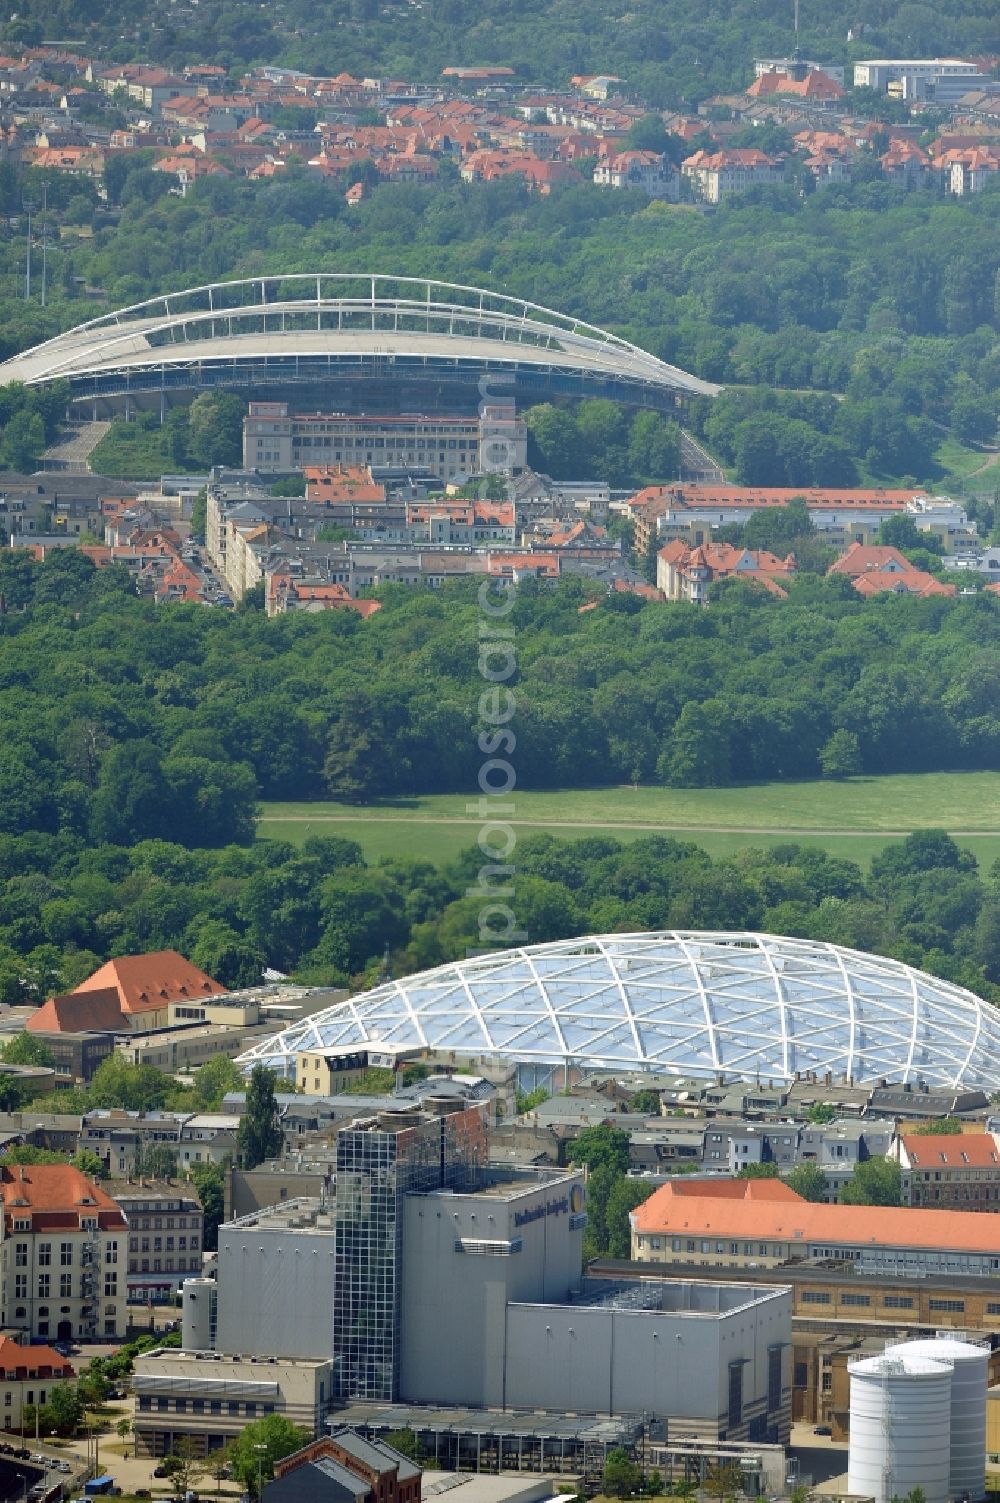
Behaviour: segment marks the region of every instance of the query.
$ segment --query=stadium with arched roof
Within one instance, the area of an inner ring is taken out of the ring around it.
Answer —
[[[495,1058],[521,1067],[521,1082],[567,1079],[590,1070],[674,1072],[679,1075],[789,1081],[809,1071],[860,1084],[881,1080],[994,1090],[1000,1077],[1000,1013],[969,991],[894,960],[821,942],[745,932],[665,931],[585,937],[490,953],[378,985],[261,1041],[239,1058],[245,1067],[259,1061],[290,1075],[299,1051],[409,1049],[456,1058]]]
[[[608,397],[628,405],[673,411],[690,396],[712,394],[718,389],[599,327],[521,299],[470,287],[407,277],[319,272],[259,277],[211,284],[171,293],[92,319],[0,364],[0,386],[18,381],[32,386],[67,380],[74,405],[89,403],[94,414],[123,406],[151,405],[213,387],[251,391],[258,400],[278,397],[290,387],[319,389],[343,411],[354,411],[371,402],[372,393],[398,411],[477,406],[479,397],[503,394],[521,406],[553,398]]]

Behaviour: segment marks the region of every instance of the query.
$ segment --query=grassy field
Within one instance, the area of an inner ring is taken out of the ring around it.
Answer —
[[[949,480],[968,481],[971,490],[986,492],[995,484],[1000,470],[1000,456],[993,455],[987,450],[967,446],[954,436],[950,434],[935,450],[935,460],[943,472],[942,483],[946,484]],[[935,489],[941,489],[941,484],[936,484]]]
[[[810,782],[717,789],[674,789],[630,786],[583,790],[515,793],[516,812],[511,822],[523,832],[546,830],[569,839],[599,832],[627,840],[658,831],[693,839],[714,855],[725,855],[743,847],[802,840],[864,863],[888,842],[922,826],[949,829],[987,866],[1000,857],[1000,773],[951,773],[849,779],[843,783]],[[433,795],[396,800],[363,808],[334,802],[264,804],[258,827],[260,836],[301,842],[310,834],[334,833],[360,842],[368,860],[395,854],[419,855],[439,863],[475,842],[480,821],[465,795]]]

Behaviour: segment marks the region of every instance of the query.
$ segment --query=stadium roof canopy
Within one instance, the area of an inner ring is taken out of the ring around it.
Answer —
[[[123,397],[217,386],[250,388],[257,395],[293,384],[341,384],[346,394],[359,383],[374,383],[381,393],[394,383],[405,391],[463,386],[475,395],[483,375],[508,378],[519,402],[544,399],[545,395],[612,396],[635,405],[670,407],[685,396],[715,393],[718,388],[666,363],[614,334],[531,302],[475,288],[416,278],[319,272],[243,279],[169,293],[93,319],[0,364],[0,386],[16,381],[35,386],[67,378],[75,400]]]
[[[809,1070],[858,1083],[880,1080],[995,1089],[1000,1075],[1000,1014],[970,992],[896,961],[819,942],[742,932],[673,931],[579,938],[493,953],[392,981],[333,1006],[256,1045],[240,1058],[290,1072],[297,1051],[352,1048],[423,1049],[556,1068],[674,1071],[679,1074],[789,1080]]]

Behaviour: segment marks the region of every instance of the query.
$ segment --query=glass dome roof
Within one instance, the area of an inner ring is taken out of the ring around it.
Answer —
[[[290,1074],[297,1052],[385,1046],[428,1050],[552,1067],[635,1070],[787,1080],[808,1070],[859,1083],[877,1080],[995,1089],[1000,1079],[1000,1014],[969,991],[896,961],[819,942],[743,932],[669,931],[585,937],[495,952],[389,982],[334,1005],[258,1043],[239,1058],[246,1065],[259,1061]]]

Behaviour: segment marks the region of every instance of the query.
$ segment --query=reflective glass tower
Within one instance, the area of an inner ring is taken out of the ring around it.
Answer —
[[[442,1116],[416,1110],[384,1113],[342,1131],[337,1139],[336,1240],[334,1295],[334,1337],[335,1385],[340,1397],[373,1400],[393,1400],[397,1395],[399,1348],[403,1199],[407,1193],[441,1188],[472,1189],[487,1158],[486,1108],[479,1104],[456,1111],[442,1102]]]

